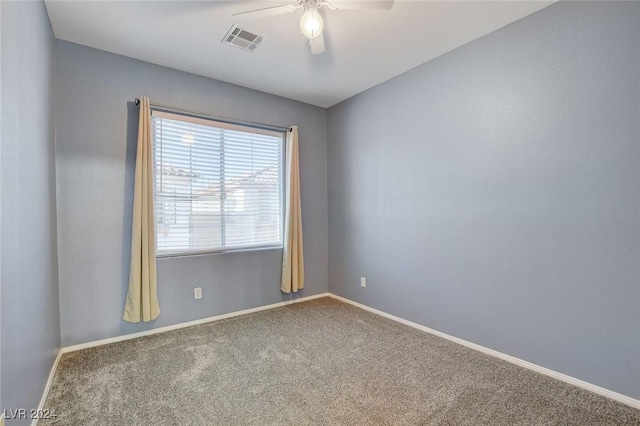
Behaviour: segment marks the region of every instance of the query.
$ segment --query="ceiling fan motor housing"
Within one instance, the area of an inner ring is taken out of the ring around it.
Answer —
[[[302,5],[305,11],[310,10],[318,9],[322,4],[319,0],[299,0],[301,7]]]

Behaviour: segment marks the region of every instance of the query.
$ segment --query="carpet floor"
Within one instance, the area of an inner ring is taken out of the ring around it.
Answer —
[[[39,425],[428,425],[640,425],[640,411],[578,388],[373,314],[330,298],[324,298],[165,333],[65,354],[60,361],[45,407],[58,415],[55,419],[39,421]]]

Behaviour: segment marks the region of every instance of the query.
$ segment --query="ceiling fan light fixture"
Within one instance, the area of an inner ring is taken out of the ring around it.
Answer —
[[[321,16],[316,9],[311,9],[306,11],[302,16],[300,22],[300,28],[302,32],[307,38],[312,39],[317,37],[321,35],[323,30],[323,20]]]

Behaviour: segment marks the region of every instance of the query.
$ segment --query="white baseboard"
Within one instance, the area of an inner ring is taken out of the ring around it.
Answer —
[[[49,393],[49,391],[52,385],[53,381],[58,365],[64,351],[59,350],[53,364],[47,381],[44,390],[41,400],[38,407],[38,413],[41,413],[44,408],[45,403]],[[31,426],[37,426],[38,419],[36,418],[32,420]],[[0,423],[0,426],[4,426],[4,423]]]
[[[390,314],[337,295],[329,293],[329,296],[341,301],[378,315],[448,340],[517,365],[562,381],[622,403],[640,410],[640,400],[635,399],[630,397],[584,381],[550,369],[529,362],[497,351],[447,334]]]
[[[66,347],[61,348],[62,353],[66,353],[75,351],[133,339],[137,338],[166,332],[183,328],[212,322],[257,312],[267,310],[329,296],[329,293],[322,293],[316,295],[308,296],[281,302],[229,313],[177,324],[153,329],[146,331],[118,336]]]

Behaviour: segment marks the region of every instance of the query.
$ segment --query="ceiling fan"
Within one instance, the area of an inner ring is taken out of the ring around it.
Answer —
[[[259,19],[271,16],[289,13],[293,12],[299,9],[303,9],[304,13],[300,20],[300,28],[302,32],[309,40],[312,55],[325,52],[325,47],[323,33],[323,21],[322,17],[318,11],[321,7],[326,7],[333,10],[387,10],[392,8],[394,0],[357,0],[353,1],[337,0],[296,0],[296,3],[270,7],[238,13],[232,15],[239,21],[247,21]]]

